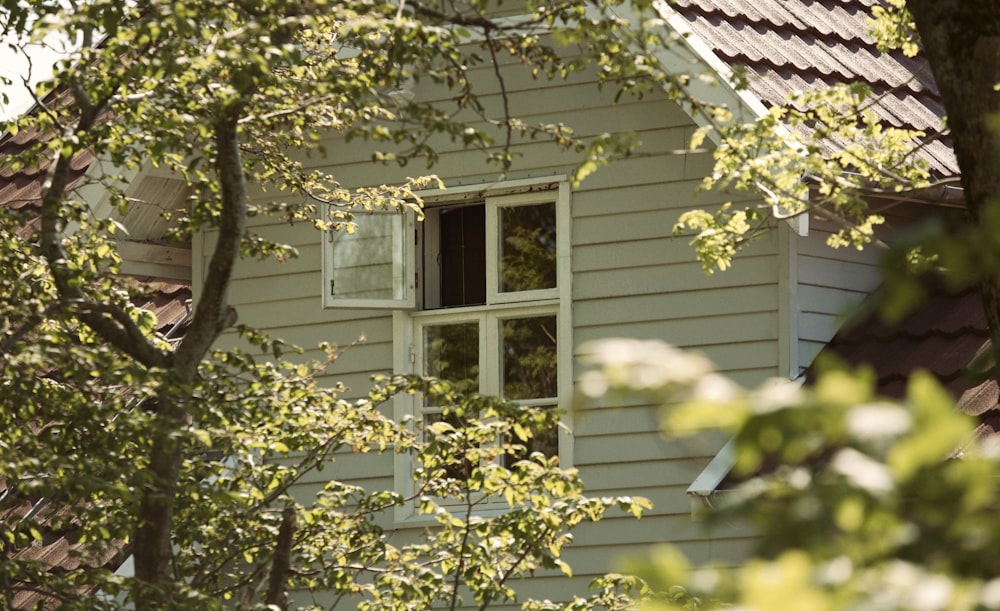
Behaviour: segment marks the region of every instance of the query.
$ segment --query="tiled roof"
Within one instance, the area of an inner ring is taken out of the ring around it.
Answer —
[[[17,233],[25,240],[33,239],[38,227],[41,190],[48,164],[44,159],[37,167],[27,167],[14,171],[6,160],[45,140],[44,134],[29,129],[0,139],[0,206],[22,211],[23,224]],[[72,529],[50,529],[42,533],[41,539],[24,548],[6,551],[10,558],[27,561],[36,561],[53,574],[76,570],[81,567],[118,567],[130,551],[123,540],[98,552],[85,551],[78,542],[79,533]],[[129,281],[129,288],[136,296],[133,301],[136,306],[149,310],[157,317],[159,331],[171,339],[177,339],[183,334],[191,295],[191,287],[185,284],[143,281],[135,279]],[[56,525],[71,507],[64,502],[59,503],[42,498],[16,499],[7,494],[13,492],[0,477],[0,524],[12,528],[30,513],[35,512],[34,518],[44,524]],[[60,602],[25,584],[14,584],[13,609],[45,609],[57,607]],[[69,188],[77,186],[95,158],[89,151],[80,154],[73,160]],[[81,588],[80,594],[91,593],[93,588]]]
[[[149,311],[155,315],[158,323],[157,330],[171,339],[176,339],[180,337],[187,322],[192,297],[191,286],[184,284],[161,282],[148,282],[133,281],[133,285],[139,296],[133,299],[133,303],[138,307]]]
[[[750,92],[768,106],[785,104],[790,93],[841,83],[862,82],[869,84],[875,96],[881,98],[872,108],[886,124],[923,131],[931,140],[922,153],[934,172],[942,176],[956,176],[959,172],[948,134],[941,134],[944,112],[931,71],[922,57],[908,58],[898,51],[883,53],[878,51],[865,23],[876,0],[674,0],[672,7],[687,22],[693,34],[702,40],[725,64],[747,70]]]
[[[22,548],[5,550],[6,557],[21,562],[38,563],[40,569],[57,575],[82,568],[97,569],[104,567],[114,568],[119,566],[130,552],[130,547],[123,540],[98,551],[80,544],[80,530],[67,525],[58,528],[52,527],[41,533],[41,538]],[[67,504],[50,502],[44,498],[4,498],[17,493],[0,477],[0,500],[4,501],[0,513],[0,521],[6,528],[15,529],[27,520],[48,525],[63,524],[71,517]],[[34,589],[26,584],[13,584],[12,610],[47,609],[58,607],[61,601],[45,595],[43,588]],[[93,594],[94,587],[81,586],[76,591],[78,595]]]
[[[886,396],[898,398],[904,396],[908,377],[918,370],[926,370],[933,374],[956,399],[961,410],[977,417],[980,423],[978,436],[994,435],[1000,431],[1000,390],[995,380],[986,374],[992,365],[989,331],[978,290],[949,291],[937,282],[925,282],[924,286],[926,297],[920,306],[900,321],[893,324],[884,323],[874,311],[842,329],[824,350],[823,354],[832,354],[851,365],[868,364],[875,372],[879,391]],[[868,300],[873,303],[877,300],[877,294]]]
[[[20,155],[32,147],[47,141],[50,136],[39,132],[36,127],[20,130],[16,135],[4,134],[0,141],[0,206],[16,209],[28,208],[37,208],[40,204],[41,192],[45,174],[50,164],[50,159],[41,159],[37,167],[27,166],[14,171],[9,161],[14,155]],[[69,189],[76,187],[96,157],[88,150],[79,154],[72,160]]]

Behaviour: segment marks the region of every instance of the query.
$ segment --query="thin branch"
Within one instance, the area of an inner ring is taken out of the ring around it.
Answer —
[[[503,106],[503,111],[505,131],[505,140],[503,148],[503,158],[502,163],[505,171],[509,170],[512,163],[510,156],[510,152],[512,143],[512,119],[509,106],[509,96],[507,90],[505,81],[501,71],[494,43],[491,37],[491,32],[487,29],[484,34],[487,47],[489,50],[492,61],[494,74],[500,88],[501,99]]]
[[[331,93],[326,95],[317,96],[304,100],[294,106],[262,115],[249,115],[240,119],[238,123],[242,125],[256,121],[266,121],[298,113],[307,110],[315,104],[329,101],[335,99]]]
[[[515,572],[531,551],[532,547],[541,541],[553,531],[550,527],[546,527],[533,541],[523,544],[521,553],[497,582],[498,586],[502,587],[506,582]],[[486,600],[479,606],[478,611],[485,611],[492,601]]]
[[[820,205],[816,205],[811,208],[810,212],[814,213],[818,216],[831,221],[840,226],[846,229],[850,229],[855,226],[836,213]],[[889,245],[882,240],[873,236],[872,239],[872,244],[882,249],[888,249]]]
[[[426,6],[419,2],[412,0],[409,3],[413,8],[416,14],[438,20],[445,23],[461,26],[471,26],[480,28],[486,33],[493,30],[497,30],[501,29],[497,22],[480,15],[475,15],[469,16],[458,13],[448,14]]]
[[[464,529],[459,550],[459,561],[454,571],[454,577],[450,600],[449,610],[456,610],[458,591],[461,581],[461,577],[464,570],[466,558],[466,550],[472,529],[471,520],[473,509],[477,503],[472,502],[471,491],[466,487],[464,492],[466,508],[464,519]]]

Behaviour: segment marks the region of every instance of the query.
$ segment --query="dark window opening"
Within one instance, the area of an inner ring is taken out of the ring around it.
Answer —
[[[486,287],[485,206],[480,204],[446,209],[440,212],[440,228],[438,250],[438,262],[440,266],[440,307],[449,307],[486,304]]]

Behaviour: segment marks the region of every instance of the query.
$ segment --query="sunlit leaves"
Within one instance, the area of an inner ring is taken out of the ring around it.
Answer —
[[[461,395],[448,383],[433,379],[395,378],[387,386],[427,397],[438,405],[448,405],[442,418],[421,428],[424,442],[414,444],[416,499],[411,500],[421,514],[431,517],[435,525],[420,543],[386,552],[385,573],[375,573],[371,594],[376,598],[364,608],[427,608],[439,601],[448,608],[456,601],[486,605],[516,599],[512,580],[533,574],[538,569],[555,569],[572,576],[572,569],[563,557],[564,547],[572,541],[571,531],[582,522],[599,520],[613,506],[639,517],[651,505],[643,498],[593,498],[585,496],[577,472],[559,468],[557,457],[526,453],[531,438],[556,425],[558,419],[551,409],[525,407],[486,397]],[[581,601],[581,609],[590,607]]]
[[[881,51],[900,48],[907,57],[914,57],[918,52],[917,35],[915,23],[907,8],[904,0],[890,0],[883,5],[876,5],[872,7],[872,17],[867,20],[871,34]]]
[[[703,188],[754,193],[762,198],[763,204],[738,209],[729,203],[716,210],[691,210],[680,217],[674,233],[691,236],[698,258],[707,272],[731,266],[733,256],[746,243],[772,227],[766,220],[784,219],[809,212],[835,220],[843,227],[829,238],[829,246],[861,248],[873,241],[876,227],[885,219],[870,209],[865,197],[924,187],[929,183],[928,166],[917,154],[926,133],[886,126],[873,111],[877,96],[864,84],[825,87],[795,94],[782,106],[773,107],[754,123],[734,124],[721,120],[713,122],[718,142],[713,173],[704,180]],[[691,146],[700,146],[710,129],[696,131]]]
[[[572,573],[562,555],[573,527],[613,509],[639,516],[649,505],[639,498],[588,499],[574,470],[560,470],[556,457],[529,451],[536,436],[557,426],[555,413],[448,393],[456,421],[437,423],[425,439],[385,416],[385,406],[398,392],[447,393],[439,383],[392,379],[365,396],[347,401],[328,375],[338,352],[326,346],[317,363],[305,363],[300,350],[246,328],[237,334],[253,350],[192,354],[156,336],[157,320],[130,304],[136,294],[120,276],[123,263],[113,240],[123,240],[125,223],[106,222],[78,192],[46,192],[60,253],[43,258],[35,239],[14,232],[30,220],[4,210],[1,239],[5,296],[0,334],[5,436],[0,445],[3,477],[24,497],[5,497],[8,505],[47,498],[66,512],[66,522],[95,550],[129,538],[153,521],[140,508],[144,499],[171,506],[169,576],[129,602],[184,608],[263,605],[259,586],[279,554],[275,542],[289,512],[296,518],[295,567],[280,586],[357,596],[371,606],[424,608],[464,593],[483,604],[513,598],[508,580],[540,568]],[[587,139],[560,122],[537,122],[496,109],[496,88],[473,86],[467,73],[496,61],[533,79],[561,80],[597,66],[596,79],[621,96],[667,89],[676,96],[675,82],[659,72],[649,52],[665,42],[658,19],[630,23],[614,15],[618,2],[527,2],[522,15],[493,21],[485,1],[449,5],[443,14],[414,3],[275,0],[248,2],[65,2],[6,3],[5,30],[39,36],[57,33],[81,45],[39,89],[40,111],[7,125],[10,132],[45,134],[26,149],[3,159],[4,170],[40,172],[57,157],[82,165],[91,154],[100,159],[82,181],[124,220],[136,207],[129,180],[147,168],[185,181],[184,209],[168,211],[172,226],[165,238],[183,241],[223,225],[225,196],[217,166],[226,145],[238,141],[240,158],[231,173],[240,193],[245,179],[270,193],[266,203],[254,202],[246,213],[350,232],[353,214],[395,207],[420,214],[419,190],[442,186],[434,176],[361,189],[316,167],[333,135],[375,141],[374,160],[385,163],[438,162],[442,141],[478,151],[503,172],[518,164],[513,140],[547,140],[583,159],[577,180],[638,145],[632,136],[610,133]],[[300,492],[321,467],[335,479],[337,456],[383,452],[410,452],[418,464],[420,496],[408,500],[391,491],[368,491],[332,479],[312,496]],[[79,596],[79,607],[109,605],[136,583],[104,569],[47,576],[46,588],[77,594],[76,586],[89,582],[106,598]],[[440,526],[419,543],[395,547],[383,530],[386,514],[412,502]],[[163,354],[156,367],[143,367],[124,348],[112,349],[81,316],[98,315],[121,322],[133,345],[150,345]],[[290,259],[297,249],[243,231],[242,217],[233,224],[242,256]],[[30,563],[3,563],[4,583],[45,577]],[[41,518],[9,536],[23,546],[45,529]],[[179,457],[166,477],[154,477],[151,455]],[[609,580],[598,599],[619,604],[621,580]],[[74,296],[54,295],[53,269]],[[504,510],[488,516],[477,513],[481,504]],[[233,123],[239,138],[219,135]],[[198,287],[225,296],[225,286]]]

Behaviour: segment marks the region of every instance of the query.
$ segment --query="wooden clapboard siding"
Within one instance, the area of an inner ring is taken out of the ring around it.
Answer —
[[[880,282],[879,262],[881,254],[878,248],[870,246],[861,251],[851,247],[832,249],[825,242],[835,229],[829,224],[812,219],[809,236],[796,239],[798,310],[797,327],[798,339],[798,366],[803,371],[832,337],[848,315]]]
[[[606,189],[573,194],[574,344],[604,337],[656,338],[704,352],[742,384],[754,383],[778,373],[778,306],[777,273],[779,252],[772,243],[759,244],[737,263],[737,272],[706,276],[694,257],[688,238],[673,238],[670,231],[679,211],[692,204],[667,184],[665,200],[655,196],[662,184],[642,185],[632,197],[627,186]],[[730,535],[706,534],[691,518],[691,503],[685,491],[721,446],[721,439],[667,439],[659,435],[656,409],[632,405],[622,408],[600,407],[575,416],[574,463],[593,494],[647,496],[655,503],[651,514],[638,523],[626,517],[610,518],[579,532],[567,558],[578,575],[593,575],[609,568],[611,559],[627,553],[641,553],[646,545],[657,541],[677,543],[687,553],[704,560],[734,562],[741,548],[725,544]],[[677,172],[663,172],[664,177],[678,176]],[[694,186],[684,181],[685,191]]]
[[[662,154],[627,160],[595,175],[574,192],[572,204],[574,345],[607,337],[658,339],[703,352],[742,384],[756,383],[778,373],[779,294],[778,273],[783,252],[774,238],[758,242],[739,257],[733,272],[707,276],[694,256],[689,236],[674,237],[672,228],[681,212],[695,206],[711,208],[731,198],[711,191],[693,199],[702,177],[711,169],[711,155],[668,155],[669,144],[653,147]],[[574,415],[574,464],[593,494],[645,496],[654,501],[654,509],[639,523],[624,516],[611,517],[581,530],[567,558],[578,575],[594,575],[612,568],[611,559],[626,553],[639,553],[651,542],[674,542],[696,558],[735,561],[738,545],[729,550],[724,541],[735,536],[730,533],[707,534],[691,517],[691,502],[685,491],[721,447],[723,439],[713,435],[668,439],[659,433],[657,408],[639,404],[620,407],[600,403]],[[691,123],[682,117],[675,126],[664,127],[660,136],[665,143],[681,134],[690,136]],[[658,135],[650,133],[645,136],[655,142]]]
[[[763,239],[738,258],[735,272],[706,275],[694,256],[689,237],[674,237],[672,228],[681,212],[694,206],[715,207],[731,198],[717,193],[693,194],[712,164],[710,153],[680,154],[696,127],[677,105],[656,94],[614,105],[614,92],[597,92],[592,82],[549,83],[514,74],[507,82],[512,101],[529,123],[566,122],[581,136],[616,130],[634,130],[643,143],[641,151],[588,177],[571,195],[571,239],[573,351],[563,358],[574,358],[583,342],[612,337],[659,339],[704,352],[741,383],[752,384],[779,373],[779,305],[778,272],[784,252],[774,238]],[[692,517],[686,489],[725,441],[711,434],[671,440],[659,434],[657,407],[645,405],[620,406],[602,402],[573,415],[573,462],[593,495],[647,496],[656,507],[640,522],[615,511],[598,524],[584,526],[567,556],[577,575],[572,581],[547,572],[517,585],[520,595],[560,599],[582,593],[592,577],[613,569],[612,558],[642,550],[647,543],[676,542],[697,560],[732,560],[726,540],[740,541],[739,533],[705,534]],[[328,369],[326,381],[344,380],[351,388],[347,396],[364,396],[372,373],[392,370],[394,350],[391,311],[322,308],[322,236],[309,223],[290,224],[259,216],[251,221],[252,232],[294,246],[299,256],[285,261],[244,261],[238,267],[230,295],[243,321],[307,349],[294,359],[322,358],[315,341],[348,345],[364,334],[365,342],[351,348]],[[345,142],[338,133],[326,139],[327,156],[304,159],[307,168],[328,171],[348,188],[398,182],[425,171],[416,161],[403,168],[369,162],[371,153],[382,146],[366,142]],[[322,471],[309,475],[294,491],[303,500],[315,495],[329,476],[377,490],[393,486],[394,455],[344,452]],[[515,138],[515,169],[505,177],[510,180],[571,174],[581,158],[550,143]],[[484,163],[481,155],[445,142],[434,171],[450,186],[495,183],[500,169]],[[417,536],[425,524],[395,523],[399,540]],[[252,202],[263,207],[284,200],[286,194],[256,192]],[[203,267],[215,236],[207,234],[199,252]],[[475,68],[469,78],[488,78],[486,69]],[[498,95],[483,101],[497,106]]]

